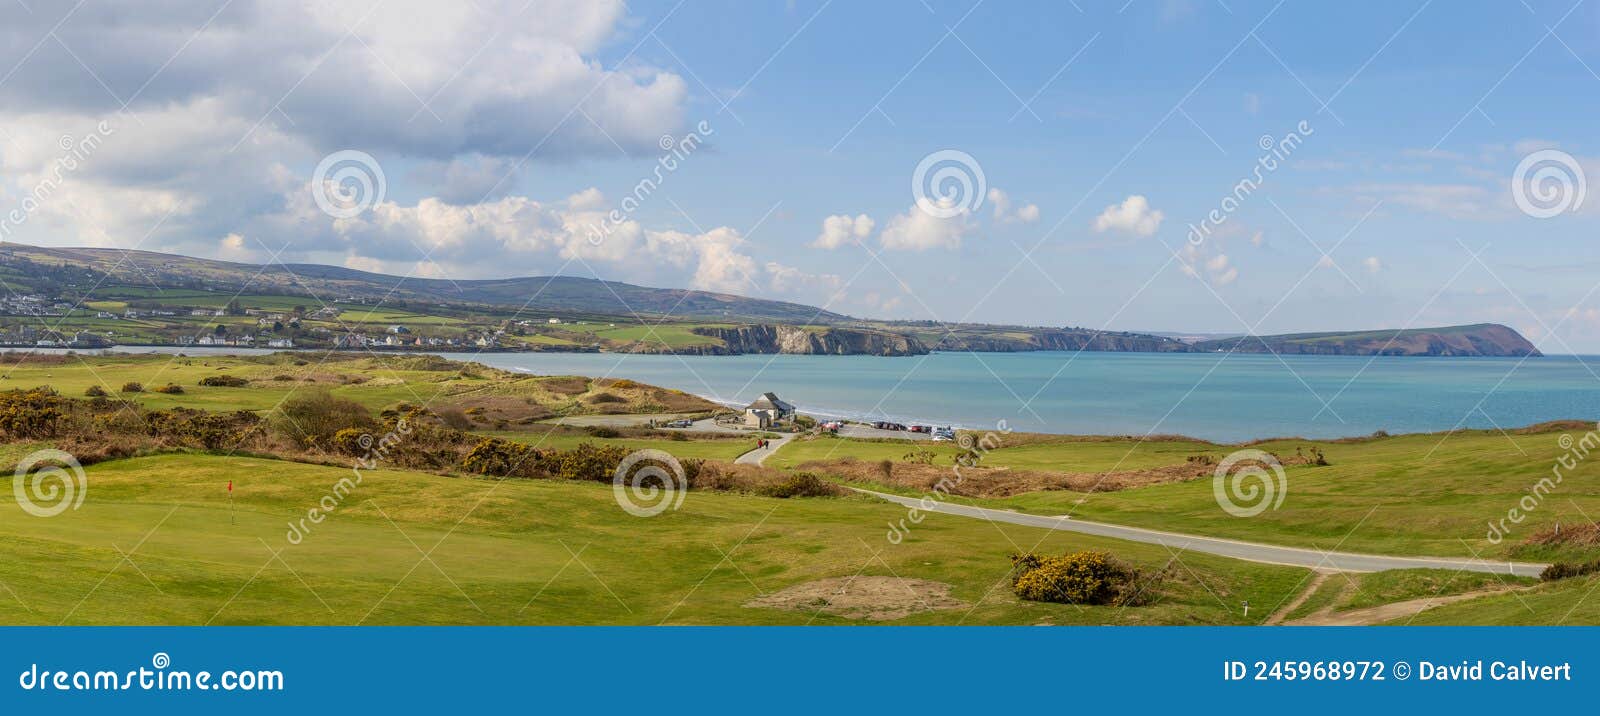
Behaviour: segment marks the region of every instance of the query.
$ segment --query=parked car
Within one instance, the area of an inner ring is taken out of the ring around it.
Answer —
[[[666,423],[664,427],[673,428],[688,428],[692,426],[692,421],[685,419],[678,419]]]

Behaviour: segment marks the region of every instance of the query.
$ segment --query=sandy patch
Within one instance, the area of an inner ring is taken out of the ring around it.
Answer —
[[[878,621],[896,620],[917,613],[970,606],[950,596],[951,585],[936,581],[877,576],[859,576],[854,578],[831,578],[807,582],[761,596],[746,603],[746,607],[774,608],[809,613],[819,612],[851,619]]]

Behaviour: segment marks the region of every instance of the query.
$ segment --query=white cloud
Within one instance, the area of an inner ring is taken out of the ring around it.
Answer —
[[[1006,223],[1036,223],[1041,215],[1038,205],[1029,203],[1013,207],[1010,197],[1002,190],[998,188],[993,188],[988,192],[987,199],[994,207],[993,214],[994,219]]]
[[[1362,264],[1369,273],[1375,274],[1382,270],[1383,266],[1381,262],[1377,257],[1369,256],[1364,259]]]
[[[1226,254],[1216,251],[1209,243],[1201,245],[1185,242],[1179,253],[1181,269],[1185,274],[1200,280],[1209,282],[1213,287],[1222,287],[1232,283],[1239,277],[1239,271]]]
[[[964,209],[949,218],[942,218],[913,205],[906,213],[892,217],[878,239],[885,250],[900,250],[919,251],[936,248],[946,248],[951,249],[959,247],[962,239],[976,229],[971,221],[970,214]]]
[[[1148,200],[1143,195],[1131,195],[1119,204],[1110,205],[1094,220],[1094,230],[1101,233],[1110,230],[1120,231],[1143,237],[1151,236],[1157,231],[1164,217],[1163,212],[1151,209]]]
[[[518,175],[538,161],[594,156],[656,155],[658,137],[681,129],[687,91],[678,75],[635,63],[607,67],[598,55],[630,25],[620,0],[480,0],[471,4],[414,0],[233,4],[219,10],[211,0],[164,0],[160,12],[137,13],[112,7],[69,14],[70,5],[45,3],[29,11],[14,3],[0,5],[0,63],[20,69],[0,89],[0,124],[9,134],[0,161],[0,195],[29,191],[62,157],[61,136],[85,137],[105,118],[116,128],[9,240],[46,245],[112,245],[216,256],[229,249],[216,238],[234,233],[277,247],[290,241],[283,258],[290,261],[371,248],[366,258],[389,263],[418,253],[400,237],[359,237],[391,224],[441,242],[476,242],[497,224],[515,224],[518,240],[528,241],[538,202],[512,201]],[[380,207],[355,226],[339,228],[310,204],[306,192],[311,168],[329,151],[354,148],[372,154],[388,171],[391,195],[432,197],[434,202]],[[507,272],[489,253],[471,258]],[[27,52],[41,35],[59,38]],[[596,253],[573,245],[567,254]],[[575,106],[592,120],[568,115]],[[563,212],[584,210],[576,201]]]
[[[868,237],[875,227],[875,221],[864,213],[853,218],[847,215],[835,215],[824,218],[821,232],[811,245],[812,247],[832,250],[848,244],[856,243]]]

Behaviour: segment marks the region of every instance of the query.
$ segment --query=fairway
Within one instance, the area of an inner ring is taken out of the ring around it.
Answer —
[[[8,501],[0,518],[0,578],[11,593],[0,595],[0,622],[18,624],[821,624],[847,622],[829,614],[742,606],[756,597],[812,580],[874,574],[947,582],[965,608],[923,611],[901,623],[984,624],[1246,624],[1239,603],[1277,604],[1293,593],[1306,571],[1246,563],[1160,548],[955,518],[930,517],[898,546],[885,541],[885,525],[904,516],[904,509],[859,498],[776,499],[692,492],[677,510],[642,519],[620,510],[607,484],[453,478],[371,471],[335,512],[294,545],[286,541],[287,524],[318,503],[349,470],[236,456],[168,455],[110,462],[88,468],[88,498],[81,508],[52,518],[33,518]],[[1047,552],[1105,548],[1149,570],[1169,569],[1158,601],[1152,606],[1121,608],[1019,602],[1005,586],[1009,553],[1031,547]],[[235,487],[232,519],[225,487],[230,479]]]
[[[1577,525],[1600,513],[1600,463],[1579,461],[1539,509],[1529,511],[1497,545],[1489,541],[1489,522],[1504,517],[1567,454],[1558,431],[1521,432],[1465,431],[1453,434],[1421,434],[1346,441],[1285,440],[1254,444],[1249,447],[1291,457],[1298,450],[1320,449],[1329,463],[1325,466],[1289,465],[1284,468],[1286,495],[1279,507],[1248,518],[1232,516],[1219,507],[1208,468],[1203,478],[1117,491],[1087,493],[1064,490],[1035,491],[1009,497],[950,499],[1044,515],[1066,515],[1110,523],[1284,545],[1383,554],[1547,560],[1585,557],[1587,549],[1536,547],[1522,544],[1527,537],[1558,522]],[[1127,470],[1183,464],[1193,454],[1218,459],[1239,447],[1180,441],[1114,439],[1094,441],[1041,441],[990,450],[978,462],[979,467],[1062,471]],[[955,449],[902,442],[863,441],[827,438],[787,445],[769,464],[792,466],[816,459],[851,457],[864,461],[899,460],[914,450],[932,449],[938,456],[933,464],[950,466]],[[886,491],[915,494],[900,487],[871,484]]]

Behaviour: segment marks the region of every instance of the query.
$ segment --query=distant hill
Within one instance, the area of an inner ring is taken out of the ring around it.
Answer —
[[[1275,352],[1281,354],[1430,356],[1538,356],[1543,354],[1514,329],[1500,324],[1475,324],[1471,325],[1418,329],[1312,333],[1238,337],[1198,342],[1190,345],[1195,351],[1229,351],[1251,353]]]
[[[13,291],[30,290],[45,296],[69,295],[95,287],[97,296],[116,284],[125,292],[183,289],[202,292],[307,297],[307,304],[354,303],[470,319],[458,327],[461,340],[493,332],[512,318],[541,314],[551,317],[552,325],[523,331],[523,350],[613,350],[692,353],[785,352],[841,354],[914,355],[932,351],[1012,352],[1017,351],[1222,352],[1341,355],[1458,356],[1538,356],[1540,351],[1514,330],[1499,323],[1416,329],[1221,337],[1201,334],[1155,334],[1074,328],[858,319],[802,304],[701,291],[644,287],[621,282],[562,276],[459,280],[393,276],[334,266],[308,264],[260,265],[194,258],[154,252],[93,248],[48,248],[0,243],[0,280]],[[681,324],[668,342],[655,329],[629,334],[627,325],[641,322]],[[193,331],[170,313],[151,330]],[[574,319],[577,326],[605,322],[607,331],[568,326]]]
[[[333,266],[307,264],[261,265],[202,259],[154,252],[93,248],[44,248],[7,243],[0,246],[0,258],[15,256],[46,264],[72,265],[110,274],[114,279],[134,286],[155,283],[161,287],[204,287],[216,290],[237,290],[248,286],[248,292],[316,296],[327,302],[340,299],[427,301],[439,303],[522,307],[531,312],[624,317],[639,316],[743,322],[786,322],[821,324],[851,321],[851,317],[800,304],[694,290],[649,288],[620,282],[565,276],[555,276],[476,280],[451,280],[393,276]]]

